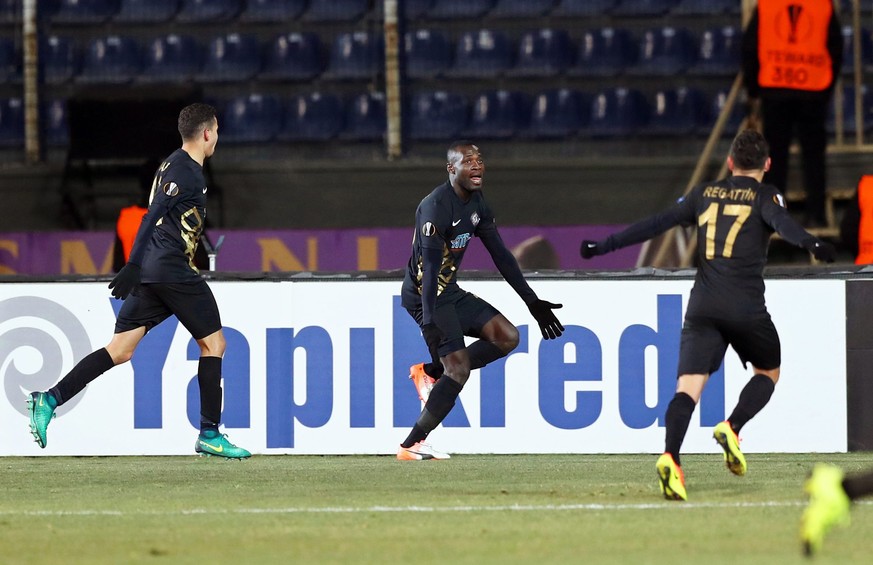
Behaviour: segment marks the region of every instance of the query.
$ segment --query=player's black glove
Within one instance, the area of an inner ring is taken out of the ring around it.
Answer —
[[[132,290],[140,284],[141,276],[141,267],[133,263],[127,263],[116,275],[108,285],[111,290],[111,296],[120,299],[124,299],[130,294]]]
[[[536,320],[541,330],[543,338],[547,340],[556,338],[562,335],[564,328],[553,312],[553,309],[562,308],[562,304],[555,304],[539,299],[527,306],[531,313]]]
[[[601,242],[590,240],[583,240],[580,247],[580,254],[582,258],[587,259],[606,253],[604,246]]]
[[[810,237],[802,242],[802,246],[814,256],[819,261],[830,263],[834,262],[836,254],[836,249],[832,244],[815,237]]]
[[[421,325],[421,331],[430,353],[432,362],[429,364],[425,364],[425,372],[434,379],[438,378],[443,374],[444,368],[440,360],[439,351],[439,345],[443,338],[443,334],[436,324],[432,323]]]

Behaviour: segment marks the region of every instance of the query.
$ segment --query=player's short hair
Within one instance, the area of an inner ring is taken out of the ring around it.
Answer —
[[[453,161],[453,155],[460,153],[460,148],[464,147],[477,145],[473,141],[466,139],[461,139],[452,142],[449,146],[447,150],[447,162],[452,163]]]
[[[742,170],[762,170],[764,167],[769,156],[769,146],[763,135],[755,130],[748,129],[739,133],[732,142],[730,154],[735,166]]]
[[[213,106],[203,103],[194,103],[183,108],[180,113],[178,119],[178,130],[183,140],[187,140],[191,139],[205,129],[211,126],[216,119],[216,111]]]

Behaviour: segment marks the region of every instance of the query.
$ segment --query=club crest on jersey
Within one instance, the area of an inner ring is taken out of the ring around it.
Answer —
[[[421,228],[422,234],[426,237],[432,236],[436,234],[436,229],[434,225],[430,222],[426,222]]]
[[[165,183],[162,187],[163,192],[169,197],[173,197],[179,194],[179,188],[176,183],[171,181],[172,182]]]
[[[470,219],[474,227],[476,227],[480,221],[480,217],[479,217],[477,212],[475,212],[471,215]]]

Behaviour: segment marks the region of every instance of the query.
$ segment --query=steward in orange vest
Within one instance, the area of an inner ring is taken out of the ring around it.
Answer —
[[[114,256],[113,257],[113,269],[116,273],[127,262],[138,230],[141,224],[143,216],[147,213],[147,208],[135,204],[121,209],[116,223]]]
[[[859,181],[854,201],[845,211],[840,226],[840,236],[843,243],[856,257],[855,263],[859,265],[873,264],[873,175],[864,175]]]

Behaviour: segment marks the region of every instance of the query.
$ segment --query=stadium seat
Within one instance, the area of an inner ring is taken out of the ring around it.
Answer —
[[[156,38],[149,43],[145,52],[142,71],[136,79],[141,82],[168,82],[187,81],[192,79],[200,69],[203,61],[202,48],[193,37],[172,34]]]
[[[591,104],[591,120],[587,132],[594,137],[623,137],[636,134],[648,123],[649,113],[648,105],[644,95],[638,90],[626,88],[610,88],[597,93],[594,97]]]
[[[733,138],[737,134],[745,116],[745,100],[738,97],[732,109],[727,122],[722,133],[722,138]],[[707,136],[712,130],[728,99],[729,91],[722,90],[715,93],[710,104],[709,123],[698,132]]]
[[[118,7],[116,2],[112,0],[56,0],[56,8],[51,16],[51,23],[58,25],[98,25],[105,22],[116,13]]]
[[[740,71],[741,63],[741,41],[742,33],[740,29],[732,26],[707,29],[703,31],[700,37],[698,52],[695,63],[687,69],[689,74],[710,76],[723,75],[734,75]]]
[[[52,99],[42,105],[42,122],[44,130],[44,137],[45,143],[49,146],[66,146],[69,142],[69,131],[67,115],[67,105],[65,100],[59,99]]]
[[[311,22],[350,22],[355,21],[363,17],[367,12],[369,7],[368,0],[333,0],[329,1],[311,1],[308,9],[303,16],[303,20]]]
[[[672,13],[676,15],[711,16],[715,16],[730,13],[740,13],[741,5],[741,0],[679,0],[678,4],[672,8]]]
[[[277,36],[268,46],[266,51],[264,67],[258,77],[264,80],[309,80],[319,75],[323,70],[321,43],[317,34],[312,32],[293,32]]]
[[[696,62],[697,46],[693,37],[687,29],[666,26],[647,30],[643,33],[639,45],[639,57],[637,63],[627,70],[629,74],[641,76],[668,76],[682,74]]]
[[[180,0],[121,0],[119,10],[112,20],[116,22],[126,24],[152,24],[168,22],[175,16],[179,9]]]
[[[43,80],[46,84],[55,85],[62,84],[70,80],[78,73],[80,61],[79,53],[74,44],[73,40],[68,37],[56,36],[48,36],[42,40],[39,55],[39,61],[43,74]]]
[[[497,0],[496,4],[489,13],[489,17],[500,18],[526,18],[539,17],[545,15],[555,7],[556,0]]]
[[[551,14],[554,17],[584,17],[605,15],[611,12],[617,4],[619,0],[559,0],[558,4]]]
[[[299,17],[304,11],[306,7],[306,0],[247,0],[245,8],[239,17],[240,22],[253,23],[277,23],[290,21]]]
[[[242,0],[182,0],[181,8],[176,16],[176,21],[183,23],[195,23],[224,22],[233,20],[240,13],[242,6]]]
[[[343,128],[343,110],[342,103],[336,95],[322,92],[314,92],[307,94],[302,94],[291,97],[285,105],[283,126],[276,139],[288,141],[321,141],[333,139]]]
[[[678,0],[619,0],[616,6],[611,10],[611,15],[619,17],[632,17],[636,18],[645,17],[655,17],[667,14],[675,5]]]
[[[467,100],[461,95],[440,90],[431,92],[420,92],[413,95],[411,105],[410,127],[409,132],[411,140],[442,140],[455,138],[466,128],[468,116]]]
[[[231,82],[248,80],[258,73],[261,67],[259,43],[254,36],[233,33],[216,37],[210,41],[205,57],[205,62],[201,70],[196,76],[197,80],[208,82]]]
[[[123,84],[131,82],[140,72],[141,64],[140,46],[132,37],[112,35],[93,39],[89,44],[84,57],[82,71],[73,79],[79,83],[100,83]]]
[[[587,95],[575,90],[563,88],[561,89],[548,89],[536,95],[532,103],[530,120],[527,134],[536,138],[562,138],[576,135],[581,129],[587,127],[589,120]]]
[[[526,96],[519,92],[504,90],[488,90],[478,94],[473,100],[471,110],[468,133],[471,138],[509,139],[527,129],[527,124],[530,118],[530,103]]]
[[[370,92],[354,96],[347,104],[345,110],[344,130],[340,134],[340,138],[355,141],[383,141],[387,129],[386,114],[386,104],[384,94],[380,92]]]
[[[433,78],[441,76],[451,65],[452,55],[452,46],[444,33],[438,30],[423,29],[405,33],[406,75],[412,78]]]
[[[231,143],[249,143],[268,142],[275,138],[281,126],[282,120],[282,111],[279,101],[272,95],[250,94],[246,96],[235,97],[228,101],[219,119],[221,130],[221,141]]]
[[[0,24],[20,23],[22,20],[22,4],[21,0],[0,0]]]
[[[491,10],[494,4],[494,0],[434,0],[427,13],[427,17],[433,19],[445,20],[450,19],[458,19],[469,20],[482,17]]]
[[[650,119],[644,128],[642,132],[654,135],[679,136],[694,134],[709,123],[709,115],[708,100],[702,92],[696,89],[683,87],[676,89],[665,89],[655,92],[650,106],[651,110]]]
[[[462,78],[494,78],[502,75],[512,66],[513,58],[509,39],[503,32],[498,30],[481,29],[477,31],[465,32],[459,39],[455,51],[454,64],[447,74],[451,76]]]
[[[524,33],[520,38],[515,66],[510,72],[511,76],[530,77],[547,77],[561,74],[571,65],[575,48],[566,31],[559,29],[542,29]]]
[[[24,142],[24,110],[21,98],[11,98],[9,99],[0,99],[0,146],[4,147],[15,146],[22,146]]]
[[[575,64],[567,70],[570,76],[595,77],[616,76],[622,73],[636,62],[638,49],[634,39],[628,29],[605,27],[583,32],[579,42],[576,60]]]
[[[432,5],[433,0],[407,0],[403,3],[397,3],[399,4],[403,4],[404,14],[405,19],[409,22],[410,21],[417,20],[423,18]]]
[[[6,83],[17,82],[21,80],[20,56],[17,51],[14,41],[10,38],[4,37],[0,37],[0,84]]]
[[[843,130],[845,134],[854,135],[857,129],[855,121],[856,119],[855,90],[854,86],[844,86],[842,92],[842,99],[841,101]],[[863,114],[862,126],[865,132],[869,132],[873,126],[873,95],[866,85],[862,85],[862,110]],[[833,134],[836,130],[836,106],[839,101],[835,100],[830,104],[826,127],[828,132]]]
[[[383,65],[384,47],[382,36],[360,31],[359,32],[343,33],[336,36],[333,42],[330,54],[328,69],[323,77],[334,79],[363,79],[375,77],[381,70]]]
[[[842,27],[843,47],[843,56],[842,73],[849,74],[853,72],[854,68],[854,35],[852,26],[847,26]],[[861,28],[860,44],[861,48],[861,67],[862,73],[870,70],[873,65],[873,42],[869,30],[865,28]]]

